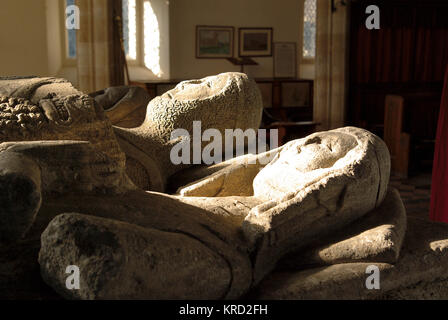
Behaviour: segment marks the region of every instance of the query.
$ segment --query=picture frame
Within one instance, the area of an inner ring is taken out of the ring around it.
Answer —
[[[273,28],[266,27],[268,28],[239,28],[239,48],[238,52],[240,57],[268,57],[272,55]]]
[[[196,58],[201,59],[214,59],[231,58],[234,54],[234,26],[216,26],[196,25]]]
[[[273,69],[274,78],[297,78],[297,47],[296,42],[275,42],[274,45],[274,56]]]

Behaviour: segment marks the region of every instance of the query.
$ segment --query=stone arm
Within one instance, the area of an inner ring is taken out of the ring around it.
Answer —
[[[208,167],[190,168],[174,177],[182,182],[195,181],[177,189],[177,193],[182,196],[191,197],[214,197],[237,196],[253,196],[253,180],[258,173],[263,168],[281,151],[282,147],[280,147],[269,151],[255,155],[249,154],[232,159]]]

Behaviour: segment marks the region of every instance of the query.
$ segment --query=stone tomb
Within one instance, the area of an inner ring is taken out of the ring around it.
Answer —
[[[227,73],[198,80],[187,81],[149,103],[146,118],[140,127],[133,129],[113,127],[101,107],[90,97],[76,90],[66,80],[50,78],[0,78],[0,125],[2,129],[0,149],[0,227],[2,242],[0,251],[12,257],[2,257],[0,280],[10,271],[18,280],[27,278],[6,267],[26,261],[40,268],[40,275],[31,274],[42,279],[62,297],[81,299],[235,299],[247,296],[262,299],[292,299],[415,298],[446,297],[445,283],[447,227],[441,224],[407,218],[398,191],[389,188],[390,157],[384,141],[364,129],[350,127],[315,133],[261,154],[245,155],[210,166],[175,166],[166,158],[173,143],[169,139],[171,131],[184,125],[188,131],[193,120],[200,120],[206,129],[218,125],[218,130],[237,127],[257,129],[260,121],[261,97],[257,85],[244,74]],[[66,285],[68,265],[77,265],[80,271],[80,290],[69,290]],[[366,289],[366,269],[373,265],[381,272],[380,289]],[[7,250],[8,245],[25,249],[16,253]],[[166,193],[168,183],[178,191]]]

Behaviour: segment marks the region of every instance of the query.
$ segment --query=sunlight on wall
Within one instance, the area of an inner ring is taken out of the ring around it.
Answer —
[[[125,22],[124,24],[126,29],[124,33],[126,52],[129,59],[135,60],[137,57],[137,47],[136,24],[136,0],[124,0],[124,7],[128,10],[124,11],[127,13],[127,17],[124,17]]]
[[[145,0],[144,5],[144,62],[145,66],[149,69],[158,77],[162,77],[163,73],[161,69],[160,62],[160,38],[159,23],[150,2]]]

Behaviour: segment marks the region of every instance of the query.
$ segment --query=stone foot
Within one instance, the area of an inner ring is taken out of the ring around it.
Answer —
[[[78,214],[63,214],[54,218],[42,235],[42,244],[39,259],[43,279],[64,297],[74,299],[215,299],[225,298],[232,281],[232,273],[227,262],[223,257],[206,247],[201,241],[181,233],[160,231],[113,220]],[[66,279],[71,275],[66,273],[66,268],[71,265],[75,265],[79,268],[80,278],[80,289],[67,290]]]

